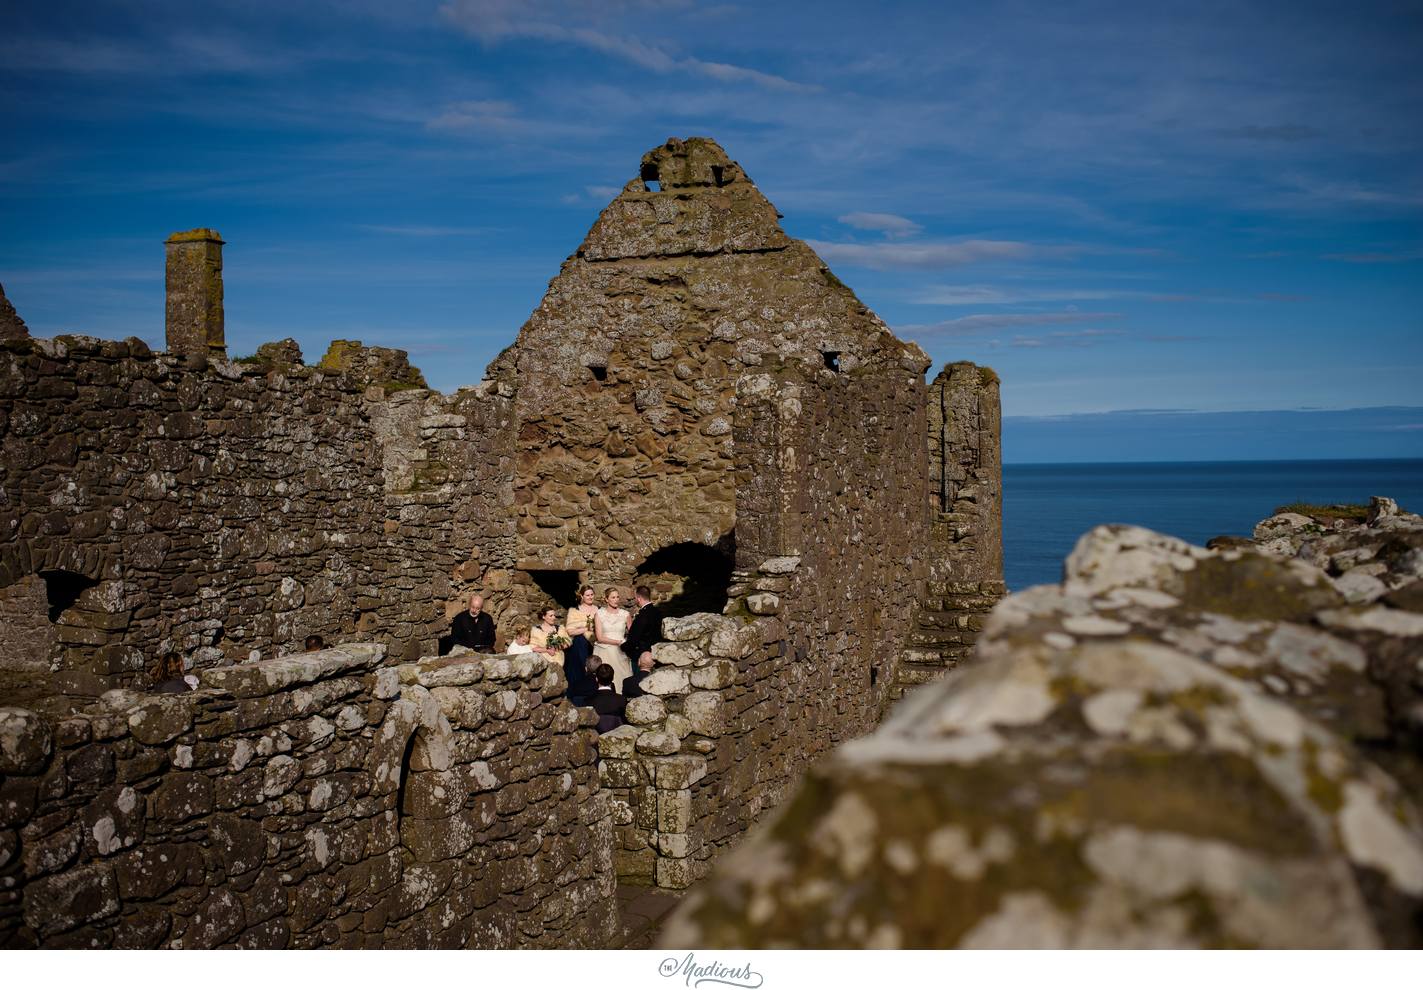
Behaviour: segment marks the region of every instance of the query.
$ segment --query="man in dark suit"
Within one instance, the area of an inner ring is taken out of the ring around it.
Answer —
[[[629,698],[643,695],[640,683],[653,668],[654,662],[650,652],[653,645],[661,641],[663,616],[658,606],[652,602],[649,588],[643,584],[635,587],[635,598],[638,608],[623,644],[623,650],[635,667],[633,675],[625,679],[623,685],[623,696]]]
[[[598,666],[594,673],[597,689],[588,703],[599,715],[598,730],[600,734],[616,728],[623,724],[626,705],[626,699],[614,690],[615,672],[611,666],[605,663]]]
[[[492,652],[495,644],[495,628],[491,615],[482,611],[483,597],[477,593],[470,596],[468,609],[455,616],[452,622],[450,635],[451,645],[461,645],[478,652]]]

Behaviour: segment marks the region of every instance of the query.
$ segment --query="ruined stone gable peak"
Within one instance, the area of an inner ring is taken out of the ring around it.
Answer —
[[[0,285],[0,339],[20,338],[28,336],[28,328],[5,295],[3,285]]]
[[[713,139],[693,136],[684,140],[673,138],[643,155],[637,174],[599,216],[574,258],[594,262],[781,250],[794,242],[780,229],[778,211]]]

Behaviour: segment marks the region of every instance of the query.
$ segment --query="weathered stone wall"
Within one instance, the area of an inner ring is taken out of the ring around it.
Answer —
[[[628,725],[601,738],[603,781],[614,797],[620,875],[650,878],[660,885],[679,889],[691,883],[763,813],[788,796],[809,764],[840,741],[871,730],[891,695],[899,654],[910,632],[909,617],[925,571],[923,379],[911,369],[863,368],[851,373],[790,364],[744,377],[738,384],[735,426],[738,567],[726,615],[696,615],[664,621],[665,642],[653,648],[657,666],[643,685],[649,696],[629,703]]]
[[[1002,539],[1001,408],[998,377],[991,369],[966,362],[948,363],[929,385],[927,409],[929,445],[930,499],[935,511],[933,537],[936,544],[930,571],[932,579],[951,582],[1003,580]]]
[[[514,481],[519,567],[528,570],[571,570],[596,584],[627,582],[651,554],[688,542],[726,550],[737,519],[731,431],[737,378],[775,355],[853,370],[863,366],[928,365],[920,349],[899,341],[803,243],[788,238],[778,225],[776,210],[714,141],[694,137],[654,149],[644,157],[640,173],[602,214],[577,252],[569,258],[514,344],[490,366],[493,377],[514,387],[519,446]]]
[[[39,574],[53,595],[79,595],[56,619],[55,677],[29,686],[90,694],[133,681],[161,650],[177,649],[197,668],[296,647],[307,634],[379,638],[407,657],[430,651],[446,620],[444,603],[509,563],[509,401],[491,388],[463,390],[448,398],[419,389],[394,392],[351,375],[288,364],[215,362],[207,371],[186,371],[170,356],[153,354],[142,342],[64,338],[7,340],[0,349],[0,588]],[[0,659],[12,699],[22,689],[9,656]]]
[[[598,790],[591,712],[567,705],[561,672],[538,658],[455,658],[381,667],[382,647],[355,645],[208,672],[197,693],[158,696],[116,691],[81,711],[48,713],[0,707],[0,947],[592,947],[605,943],[615,924],[608,800]]]

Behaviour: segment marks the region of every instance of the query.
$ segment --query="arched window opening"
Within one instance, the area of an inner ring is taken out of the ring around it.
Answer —
[[[726,606],[733,567],[734,555],[724,539],[715,548],[692,542],[677,543],[654,552],[636,570],[635,583],[648,585],[665,615],[680,616],[698,612],[721,613]]]
[[[64,613],[75,605],[83,592],[99,584],[97,580],[67,571],[40,571],[40,576],[44,581],[50,622],[59,623]]]

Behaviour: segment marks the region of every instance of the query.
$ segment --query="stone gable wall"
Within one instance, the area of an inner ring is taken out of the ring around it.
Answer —
[[[925,370],[928,361],[918,347],[901,341],[833,275],[809,247],[784,235],[775,209],[713,140],[671,141],[645,155],[639,174],[603,212],[576,253],[569,258],[515,341],[491,366],[492,377],[514,389],[518,431],[514,486],[519,567],[528,570],[573,570],[596,585],[625,583],[652,553],[685,542],[726,549],[738,517],[733,475],[733,426],[737,379],[783,358],[812,364]]]
[[[508,480],[511,470],[508,399],[487,388],[444,396],[417,389],[387,395],[380,385],[303,366],[217,363],[206,371],[184,371],[173,358],[152,354],[142,342],[63,337],[50,340],[17,339],[0,344],[0,582],[6,588],[29,576],[65,572],[83,584],[81,597],[57,619],[56,676],[43,686],[92,695],[114,685],[132,683],[162,649],[179,649],[193,666],[203,667],[296,647],[307,634],[380,639],[408,657],[431,651],[446,622],[444,603],[509,564]]]
[[[118,691],[72,714],[0,707],[0,947],[590,947],[604,944],[614,929],[611,832],[607,799],[597,788],[594,720],[562,699],[563,675],[540,658],[453,658],[382,667],[383,647],[355,643],[337,649],[210,671],[201,690],[185,695],[149,695]]]

